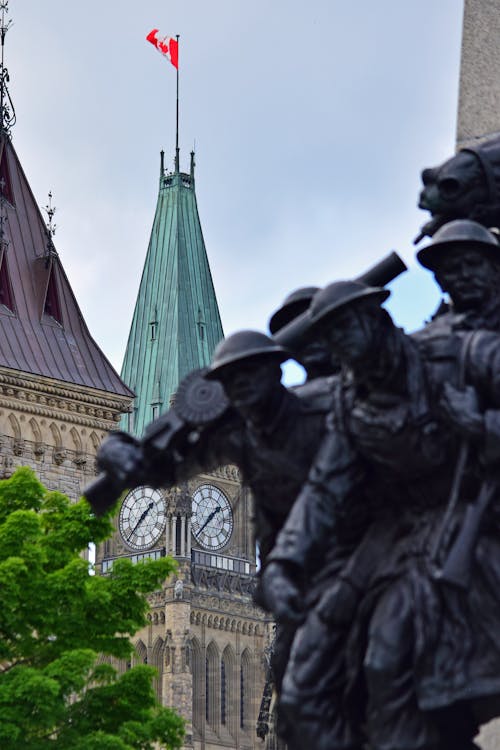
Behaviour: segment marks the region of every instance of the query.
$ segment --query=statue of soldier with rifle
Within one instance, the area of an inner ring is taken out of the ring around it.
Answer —
[[[437,233],[434,242],[419,254],[420,260],[433,269],[451,298],[452,310],[410,339],[392,326],[378,307],[383,291],[355,289],[351,281],[332,285],[313,298],[311,320],[322,327],[332,349],[344,364],[344,381],[331,422],[332,430],[319,452],[315,466],[279,537],[263,579],[269,602],[278,619],[298,616],[294,608],[303,580],[311,581],[334,558],[338,566],[328,589],[297,634],[283,685],[282,711],[287,717],[287,739],[291,748],[299,747],[305,736],[317,748],[353,747],[353,731],[365,723],[366,737],[358,736],[360,747],[367,737],[372,747],[471,747],[477,723],[499,712],[499,680],[488,672],[500,668],[499,656],[481,649],[472,656],[463,652],[484,626],[479,600],[484,596],[482,577],[494,580],[499,549],[495,549],[485,571],[478,570],[474,558],[492,540],[497,529],[493,498],[496,490],[495,463],[498,459],[498,337],[473,325],[496,326],[491,302],[498,278],[500,248],[495,237],[474,222],[455,222]],[[359,500],[365,484],[373,516],[368,533],[342,569],[338,563],[355,496]],[[483,605],[498,628],[500,598],[494,597]],[[455,684],[452,690],[435,666],[452,671]],[[479,272],[467,287],[468,263]],[[463,640],[453,638],[457,623],[461,623]],[[349,701],[355,712],[344,709]]]
[[[417,750],[471,750],[478,725],[500,714],[500,552],[497,468],[500,446],[500,318],[497,294],[500,267],[497,238],[485,228],[500,221],[500,139],[495,137],[485,144],[462,152],[437,169],[425,171],[420,205],[433,214],[421,234],[434,237],[418,256],[451,300],[422,331],[409,337],[397,328],[381,305],[388,293],[376,277],[336,283],[314,293],[309,309],[291,306],[289,319],[271,322],[274,341],[254,332],[242,332],[220,344],[208,373],[181,384],[175,406],[152,425],[141,442],[122,434],[113,435],[100,451],[100,462],[105,473],[87,493],[97,510],[111,503],[123,488],[144,482],[163,487],[217,463],[235,462],[253,491],[259,515],[273,519],[268,525],[256,521],[263,552],[263,573],[259,596],[288,634],[276,672],[278,687],[284,674],[280,711],[289,750],[310,746],[316,750]],[[322,347],[321,359],[311,358],[310,382],[291,393],[279,385],[279,365],[291,350],[305,365],[309,343]],[[278,503],[264,492],[265,481],[275,489],[284,477],[288,481]]]
[[[306,330],[307,322],[304,305],[293,305],[292,309],[285,303],[286,308],[271,325],[276,333],[274,340],[257,331],[241,331],[223,340],[216,349],[210,366],[206,372],[191,374],[179,387],[173,408],[150,425],[141,442],[122,432],[112,433],[100,449],[99,461],[104,473],[85,492],[96,510],[102,510],[121,494],[124,488],[144,484],[163,486],[174,484],[198,473],[229,463],[239,466],[245,484],[251,489],[254,502],[254,528],[262,567],[306,478],[312,461],[326,431],[326,417],[331,408],[331,389],[328,376],[319,377],[319,362],[323,373],[334,372],[337,365],[328,366],[329,351],[320,339],[311,344]],[[297,349],[312,356],[303,363],[314,363],[306,385],[287,390],[281,383],[280,363],[289,358],[289,352],[279,343],[297,342]],[[279,690],[296,624],[278,625],[271,662],[275,687]],[[406,268],[394,252],[365,273],[362,278],[378,280],[383,285]],[[254,598],[260,603],[258,584]]]

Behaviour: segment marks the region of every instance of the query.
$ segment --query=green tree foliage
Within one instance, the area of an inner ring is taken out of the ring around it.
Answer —
[[[110,535],[112,528],[109,517],[95,518],[84,499],[72,504],[63,494],[46,491],[29,468],[21,468],[9,480],[0,481],[0,749],[5,750],[145,750],[180,747],[184,731],[183,722],[172,710],[158,705],[152,686],[155,670],[145,665],[137,666],[119,675],[109,663],[102,663],[101,655],[129,659],[132,648],[129,637],[145,624],[148,606],[145,594],[161,587],[163,581],[176,567],[170,557],[133,565],[127,559],[116,561],[111,574],[105,577],[89,575],[89,565],[79,554],[91,542],[100,542]]]

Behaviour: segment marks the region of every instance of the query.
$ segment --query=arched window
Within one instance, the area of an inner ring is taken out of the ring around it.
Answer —
[[[226,726],[226,688],[227,690],[226,681],[226,666],[224,658],[222,658],[221,663],[221,669],[220,688],[221,692],[220,697],[220,718],[222,726]]]
[[[244,729],[248,728],[251,716],[251,657],[249,652],[246,648],[241,657],[239,681],[240,681],[239,689],[240,695],[239,707],[240,711],[240,728]]]
[[[234,736],[236,732],[238,718],[237,717],[238,709],[235,688],[235,670],[236,660],[234,652],[229,644],[223,651],[221,659],[220,709],[221,727],[225,727],[228,732]]]
[[[139,640],[135,647],[134,664],[148,664],[147,649],[145,645],[142,640]]]
[[[191,641],[191,665],[193,692],[193,724],[196,729],[201,732],[203,727],[203,714],[204,702],[203,697],[207,689],[206,676],[205,679],[205,692],[203,689],[203,671],[202,650],[199,642],[195,637]],[[208,668],[205,673],[208,674]],[[205,701],[205,706],[208,704]]]
[[[208,657],[207,655],[205,663],[205,719],[208,724],[209,722],[209,715],[210,693],[210,666]]]
[[[152,666],[154,666],[158,674],[154,677],[153,684],[158,700],[161,704],[162,700],[162,694],[164,663],[164,642],[162,638],[158,637],[154,644],[152,652]]]
[[[205,685],[206,700],[205,709],[205,716],[207,724],[217,733],[219,727],[220,711],[220,662],[219,653],[216,644],[212,641],[207,648],[206,654]]]
[[[243,729],[245,725],[245,684],[246,676],[244,671],[243,664],[241,664],[240,669],[240,727]]]

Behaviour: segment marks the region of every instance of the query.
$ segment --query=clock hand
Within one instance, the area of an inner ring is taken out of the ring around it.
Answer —
[[[141,515],[139,519],[128,537],[127,540],[130,540],[131,537],[146,517],[151,509],[154,507],[154,503],[151,501]]]
[[[217,506],[214,511],[210,514],[203,525],[200,529],[198,533],[201,533],[208,524],[221,509],[221,507]]]

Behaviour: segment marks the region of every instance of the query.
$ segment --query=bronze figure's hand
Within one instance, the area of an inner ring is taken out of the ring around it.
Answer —
[[[301,623],[304,618],[299,590],[285,570],[284,566],[277,562],[271,562],[264,571],[262,578],[262,585],[263,599],[266,606],[274,615],[278,622]]]
[[[445,419],[463,436],[467,438],[480,438],[484,433],[484,424],[483,417],[479,410],[477,394],[475,390],[472,386],[467,386],[463,391],[456,388],[448,382],[444,383],[442,395],[440,401],[440,409]]]
[[[320,600],[316,610],[319,617],[324,623],[331,624],[340,625],[351,621],[355,613],[359,597],[359,595],[355,588],[346,580],[340,579],[323,594]]]
[[[140,448],[138,444],[132,437],[125,433],[119,432],[109,434],[111,435],[104,441],[98,451],[97,458],[99,468],[115,480],[125,486],[128,481],[137,473],[142,461],[142,456]]]

